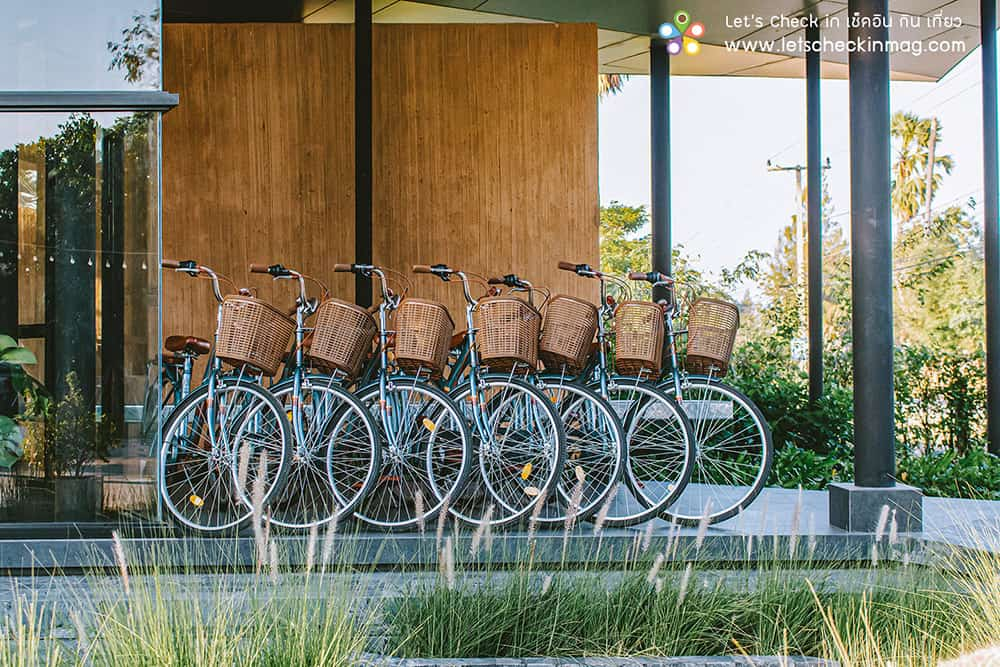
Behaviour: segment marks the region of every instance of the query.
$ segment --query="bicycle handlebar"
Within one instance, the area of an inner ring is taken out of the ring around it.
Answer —
[[[416,274],[428,274],[433,273],[432,267],[428,265],[413,265],[412,272]]]
[[[178,269],[181,265],[181,261],[165,259],[161,261],[161,267],[165,269]]]
[[[335,272],[354,272],[354,265],[352,264],[338,263],[334,265],[333,270]]]
[[[575,272],[577,269],[577,265],[564,261],[558,261],[558,268],[562,270]]]
[[[628,274],[628,279],[635,281],[643,281],[655,284],[657,283],[670,284],[674,284],[675,281],[669,276],[655,271],[647,272],[637,272],[633,271]]]
[[[269,272],[267,265],[261,264],[252,263],[249,267],[249,273],[259,273],[264,274]]]
[[[562,270],[573,272],[582,277],[597,278],[602,278],[603,274],[599,271],[594,269],[589,265],[585,263],[579,264],[575,264],[564,261],[559,261],[557,267]]]

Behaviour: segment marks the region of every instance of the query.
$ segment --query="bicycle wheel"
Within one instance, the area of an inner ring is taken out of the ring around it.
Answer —
[[[657,517],[677,498],[690,478],[694,460],[694,434],[689,420],[673,399],[650,384],[633,379],[621,377],[615,380],[609,389],[609,401],[622,420],[626,439],[627,456],[623,480],[610,500],[607,509],[601,512],[604,525],[615,527],[634,525]]]
[[[209,386],[198,387],[167,418],[158,463],[158,487],[164,505],[173,519],[186,528],[208,532],[218,532],[238,528],[252,515],[254,490],[260,493],[259,502],[265,507],[283,482],[292,438],[290,426],[279,403],[266,389],[253,383],[224,379],[217,384],[214,402],[209,400]]]
[[[532,512],[538,502],[554,494],[562,473],[566,449],[566,435],[560,416],[546,395],[526,382],[506,376],[487,376],[481,379],[483,402],[481,407],[472,399],[471,385],[467,383],[453,391],[452,395],[472,425],[472,438],[480,474],[470,482],[465,493],[455,499],[448,510],[463,521],[477,525],[488,523],[495,527],[517,522]]]
[[[380,529],[423,528],[439,514],[447,500],[457,497],[468,479],[472,458],[471,436],[459,409],[440,389],[411,378],[397,378],[389,383],[384,406],[380,405],[379,388],[376,384],[363,389],[356,395],[374,419],[381,440],[382,465],[374,485],[354,513],[358,519]]]
[[[671,507],[663,513],[665,517],[687,525],[699,524],[703,519],[715,523],[731,518],[749,505],[760,493],[767,481],[773,459],[773,448],[770,430],[763,416],[750,399],[734,388],[717,380],[691,376],[682,387],[684,409],[693,424],[695,432],[695,462],[690,482]]]
[[[566,433],[566,458],[556,493],[547,497],[537,520],[543,524],[564,524],[571,509],[574,520],[585,521],[596,512],[615,489],[623,471],[626,456],[625,435],[621,424],[612,406],[593,390],[578,384],[565,382],[561,376],[542,376],[539,386],[559,413]]]
[[[302,424],[296,425],[292,406],[295,400],[294,383],[291,379],[272,388],[271,392],[281,404],[292,426],[293,442],[285,485],[270,501],[271,521],[278,526],[296,529],[306,529],[350,516],[375,483],[380,465],[380,445],[374,420],[363,404],[329,377],[314,376],[305,378],[298,401]]]

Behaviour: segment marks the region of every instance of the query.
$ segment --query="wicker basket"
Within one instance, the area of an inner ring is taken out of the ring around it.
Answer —
[[[266,376],[276,375],[296,324],[283,313],[270,304],[252,297],[242,296],[227,296],[223,303],[216,355],[220,359],[235,366],[250,366],[259,370]]]
[[[586,364],[598,326],[598,308],[591,303],[571,296],[557,295],[550,300],[546,309],[544,325],[539,344],[539,356],[548,371],[564,371],[573,374],[580,372]]]
[[[372,347],[372,342],[378,329],[374,319],[365,308],[337,299],[328,299],[321,304],[318,310],[314,333],[308,355],[325,368],[338,370],[350,377],[356,377]]]
[[[403,300],[395,315],[395,358],[400,369],[411,374],[428,374],[432,377],[439,377],[446,363],[454,324],[445,306],[436,302],[413,298],[408,298]]]
[[[658,376],[662,366],[662,359],[664,335],[664,314],[660,306],[654,303],[642,301],[624,301],[615,310],[615,362],[617,372],[623,375],[645,375]]]
[[[516,367],[525,365],[533,369],[537,368],[538,356],[538,347],[541,317],[537,310],[524,301],[512,296],[499,296],[481,299],[477,305],[478,325],[477,341],[479,357],[483,365],[489,367],[490,371],[508,372]]]
[[[739,311],[736,305],[725,301],[707,298],[698,298],[691,306],[689,313],[687,349],[685,367],[687,372],[721,377],[727,373],[732,353],[736,333],[739,326]]]

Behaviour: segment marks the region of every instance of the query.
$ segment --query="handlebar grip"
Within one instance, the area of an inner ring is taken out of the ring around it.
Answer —
[[[176,260],[165,259],[161,261],[161,267],[165,269],[175,269],[180,268],[182,262]]]
[[[502,285],[506,282],[504,278],[490,277],[487,282],[490,285]]]
[[[562,270],[575,272],[578,266],[569,262],[564,261],[560,261],[558,264],[558,269]]]
[[[648,274],[644,272],[633,271],[628,273],[628,279],[636,281],[646,281],[648,278]]]
[[[264,264],[252,263],[249,267],[249,272],[252,273],[269,274],[269,266]]]
[[[353,264],[338,263],[334,265],[333,270],[335,272],[353,272]]]
[[[431,266],[427,265],[417,264],[419,265],[413,265],[412,272],[416,274],[428,274],[433,273]]]

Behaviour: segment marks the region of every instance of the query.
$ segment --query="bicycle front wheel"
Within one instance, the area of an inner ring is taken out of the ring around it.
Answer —
[[[350,516],[375,483],[380,465],[380,444],[375,423],[370,413],[360,401],[336,384],[332,377],[312,376],[303,379],[302,390],[295,407],[294,381],[290,380],[272,388],[272,392],[282,405],[292,425],[293,441],[286,482],[271,501],[271,521],[278,526],[295,529],[306,529]]]
[[[766,484],[773,460],[773,448],[770,430],[762,414],[752,401],[736,389],[717,380],[691,376],[682,387],[684,409],[694,426],[696,442],[694,466],[690,482],[672,506],[664,512],[664,517],[690,526],[705,520],[714,524],[731,518],[747,507],[759,494]]]
[[[694,434],[690,422],[674,400],[651,384],[626,377],[614,378],[608,393],[608,399],[623,422],[627,453],[624,480],[610,498],[607,507],[599,511],[600,520],[607,526],[629,526],[656,518],[680,495],[691,476],[694,459]]]
[[[380,529],[422,529],[442,511],[445,504],[459,495],[468,478],[472,460],[471,437],[461,412],[446,394],[437,388],[412,378],[397,378],[390,382],[382,402],[378,384],[362,389],[358,394],[358,398],[374,418],[381,439],[382,465],[374,485],[355,512],[357,519]]]
[[[475,454],[478,461],[479,475],[471,481],[465,493],[455,499],[449,510],[463,521],[477,525],[488,524],[495,527],[517,522],[532,513],[536,505],[555,493],[563,470],[566,448],[566,436],[561,417],[545,394],[531,384],[505,376],[487,376],[479,380],[481,396],[474,400],[471,384],[464,384],[451,394],[461,406],[472,427]]]
[[[566,381],[560,376],[542,376],[539,386],[559,413],[566,433],[566,456],[556,493],[548,496],[541,511],[536,513],[538,522],[544,524],[565,524],[569,516],[578,521],[585,521],[597,512],[615,489],[623,472],[626,454],[626,441],[623,428],[612,406],[595,391],[582,385]]]
[[[217,383],[214,401],[210,400],[208,385],[198,388],[179,404],[166,421],[158,462],[158,485],[163,504],[173,519],[186,528],[204,532],[220,532],[239,528],[252,514],[254,501],[264,508],[284,481],[292,435],[289,424],[279,403],[264,387],[248,382],[222,379]]]

